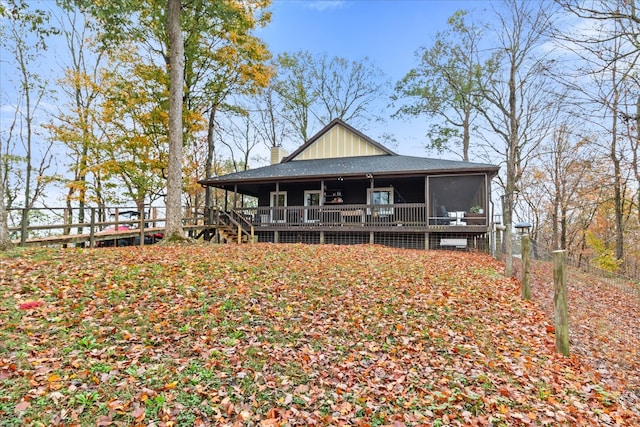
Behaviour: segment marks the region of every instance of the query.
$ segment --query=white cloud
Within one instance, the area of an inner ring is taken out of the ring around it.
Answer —
[[[345,4],[345,0],[317,0],[313,1],[307,2],[307,7],[313,9],[320,11],[335,9],[341,8]]]

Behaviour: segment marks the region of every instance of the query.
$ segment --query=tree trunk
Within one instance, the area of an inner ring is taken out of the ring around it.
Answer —
[[[207,139],[207,155],[205,167],[205,178],[211,177],[213,173],[213,166],[215,150],[214,139],[215,118],[216,110],[215,106],[212,106],[209,116]],[[205,211],[207,212],[213,208],[213,198],[211,194],[213,190],[211,186],[206,186],[205,191]]]
[[[7,216],[5,205],[4,190],[4,170],[3,172],[4,164],[0,158],[0,250],[6,250],[11,246],[11,242],[9,238]],[[0,153],[2,153],[2,139],[0,139]]]
[[[617,70],[614,64],[613,73],[614,85],[613,89],[611,143],[609,155],[613,165],[614,179],[614,204],[615,226],[615,256],[617,260],[623,260],[624,254],[623,208],[622,179],[621,162],[617,152],[617,145],[618,135],[617,131],[619,108],[619,92],[617,79]]]
[[[182,124],[184,57],[184,43],[180,24],[181,0],[167,0],[167,20],[166,24],[169,41],[170,71],[169,120],[169,149],[167,178],[166,215],[166,238],[170,241],[174,239],[185,239],[182,223],[181,201],[182,187],[182,153],[183,145]]]
[[[469,160],[470,135],[471,119],[471,113],[468,109],[464,111],[463,130],[463,143],[462,141],[463,149],[463,161],[468,162]]]
[[[513,259],[512,224],[515,189],[518,177],[517,174],[518,150],[520,149],[518,141],[519,133],[517,103],[517,72],[516,59],[512,57],[511,62],[508,86],[509,94],[508,103],[509,113],[509,131],[507,153],[505,200],[506,204],[505,214],[506,238],[506,269],[505,273],[509,278],[513,273]]]

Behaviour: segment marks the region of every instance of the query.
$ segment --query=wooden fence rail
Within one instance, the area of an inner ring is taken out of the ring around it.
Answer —
[[[35,246],[79,244],[95,247],[97,242],[104,242],[133,241],[143,246],[150,235],[160,236],[164,231],[166,220],[164,208],[148,206],[141,212],[135,207],[92,207],[83,209],[53,208],[9,209],[9,225],[8,230],[13,243],[22,246]],[[189,207],[183,209],[183,227],[191,237],[212,227],[216,216],[215,212],[208,215],[201,209]]]

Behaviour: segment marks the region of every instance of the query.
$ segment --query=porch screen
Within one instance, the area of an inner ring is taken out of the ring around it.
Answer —
[[[429,177],[429,198],[431,217],[438,217],[443,215],[442,213],[464,212],[464,213],[484,211],[486,209],[487,199],[485,179],[485,175],[453,175],[451,176],[445,176]]]

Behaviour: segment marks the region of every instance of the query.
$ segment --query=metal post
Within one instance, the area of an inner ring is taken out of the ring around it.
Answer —
[[[522,253],[522,298],[526,300],[531,299],[530,280],[530,235],[527,233],[521,235]]]

